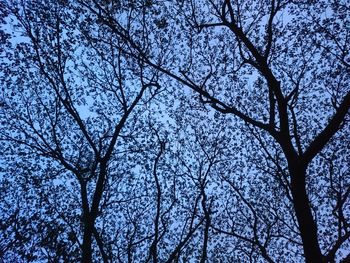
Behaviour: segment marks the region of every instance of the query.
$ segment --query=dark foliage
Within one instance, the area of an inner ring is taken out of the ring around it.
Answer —
[[[0,170],[0,257],[6,262],[300,262],[348,262],[350,258],[350,126],[350,4],[346,1],[303,1],[281,0],[248,1],[210,0],[191,1],[169,0],[101,1],[91,0],[65,1],[3,1],[0,5],[0,85],[1,151]]]

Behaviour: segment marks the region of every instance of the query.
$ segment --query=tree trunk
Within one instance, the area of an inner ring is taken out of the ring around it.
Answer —
[[[291,191],[293,199],[293,203],[298,223],[303,245],[305,260],[306,263],[321,263],[323,258],[318,241],[317,232],[317,226],[313,217],[312,214],[308,196],[306,190],[306,167],[301,167],[297,165],[290,165],[291,185]]]
[[[91,263],[92,261],[92,240],[93,228],[93,224],[89,218],[84,219],[86,220],[84,226],[84,232],[82,248],[82,258],[81,262],[84,263]]]

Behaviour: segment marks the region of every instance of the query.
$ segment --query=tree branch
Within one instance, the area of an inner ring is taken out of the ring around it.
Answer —
[[[338,108],[333,116],[330,120],[326,127],[322,130],[310,144],[302,156],[303,161],[305,165],[309,163],[323,148],[340,128],[341,125],[346,115],[348,114],[350,106],[350,92],[348,92],[344,98],[343,101]]]

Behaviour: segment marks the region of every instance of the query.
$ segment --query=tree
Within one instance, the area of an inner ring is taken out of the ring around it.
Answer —
[[[118,193],[107,192],[111,185],[119,182],[118,174],[125,170],[129,164],[122,161],[128,155],[122,151],[130,152],[127,146],[138,128],[137,123],[142,105],[152,98],[159,88],[156,73],[152,73],[142,62],[123,56],[118,49],[108,45],[108,41],[113,41],[117,45],[118,40],[105,36],[106,42],[96,42],[88,36],[84,22],[74,12],[73,6],[65,7],[63,2],[47,1],[34,1],[25,3],[8,1],[2,4],[13,24],[15,33],[9,40],[9,47],[6,51],[6,59],[2,66],[2,122],[1,140],[5,143],[1,146],[6,154],[7,167],[14,166],[12,170],[5,170],[3,181],[11,185],[21,183],[4,178],[17,172],[23,175],[24,187],[29,187],[26,202],[30,202],[29,196],[33,196],[27,217],[38,218],[42,212],[49,213],[41,218],[45,222],[42,228],[31,231],[43,231],[43,237],[31,237],[40,240],[42,246],[55,246],[54,242],[60,242],[53,252],[58,254],[57,259],[68,260],[69,246],[80,247],[82,254],[82,262],[91,262],[97,251],[92,247],[95,242],[104,261],[109,260],[103,240],[104,230],[100,226],[100,215],[109,207],[109,199],[115,199]],[[24,255],[29,260],[39,256],[30,251]],[[22,237],[15,236],[13,243],[25,243]],[[11,218],[17,217],[18,209],[24,213],[25,209],[15,208]],[[30,158],[26,166],[21,158]],[[62,231],[61,227],[71,229]],[[49,247],[46,253],[51,254]],[[25,237],[31,239],[26,232]],[[67,203],[65,195],[69,196]]]
[[[4,21],[10,25],[3,27],[5,59],[1,66],[2,95],[1,100],[1,118],[2,164],[1,185],[4,194],[1,198],[2,223],[1,248],[1,257],[10,261],[34,261],[131,262],[139,260],[173,262],[184,253],[188,256],[195,250],[191,239],[205,221],[198,209],[205,204],[203,191],[189,191],[191,185],[173,171],[173,165],[161,160],[167,151],[166,135],[160,134],[161,126],[155,128],[157,121],[151,118],[149,112],[160,105],[150,103],[161,90],[158,72],[143,62],[121,51],[129,44],[93,23],[90,16],[72,2],[42,1],[17,2],[9,1],[2,4]],[[185,188],[175,191],[183,183]]]
[[[349,238],[349,232],[345,218],[339,225],[338,236],[334,239],[332,248],[327,251],[321,248],[321,231],[318,227],[317,213],[313,213],[313,205],[311,197],[317,194],[310,189],[315,176],[320,174],[315,171],[314,164],[327,150],[327,146],[333,143],[336,133],[348,126],[347,118],[350,105],[349,78],[349,46],[347,40],[349,36],[349,7],[346,1],[331,3],[322,0],[316,3],[288,1],[224,1],[169,1],[162,6],[155,4],[153,11],[158,17],[148,16],[156,22],[152,25],[147,24],[147,15],[139,24],[143,30],[148,30],[154,34],[149,39],[156,38],[161,46],[144,53],[138,37],[132,34],[119,21],[112,3],[101,5],[95,1],[89,3],[82,1],[91,12],[97,15],[102,22],[111,32],[124,38],[137,53],[142,61],[158,70],[166,76],[193,90],[202,102],[223,114],[229,114],[237,117],[253,129],[258,129],[262,147],[270,159],[276,163],[278,169],[283,168],[270,152],[272,143],[276,143],[283,153],[284,164],[287,168],[287,185],[297,222],[306,262],[334,261],[335,253]],[[336,191],[340,197],[333,208],[339,208],[339,200],[345,200],[347,196],[340,193],[348,193],[348,183]],[[168,49],[169,60],[159,62],[156,54],[161,54]],[[344,212],[335,212],[338,218]],[[331,228],[331,224],[323,227]]]
[[[227,260],[249,262],[332,262],[350,259],[345,253],[350,247],[349,210],[350,183],[348,161],[350,92],[349,87],[349,5],[346,1],[328,2],[292,1],[288,0],[254,1],[205,0],[197,1],[78,1],[8,1],[2,4],[2,22],[15,25],[12,38],[4,26],[1,34],[2,48],[1,80],[3,87],[0,112],[2,120],[1,137],[3,157],[1,186],[7,193],[0,202],[7,223],[2,224],[1,253],[8,258],[31,260],[39,259],[89,262],[100,260],[107,262],[174,262]]]

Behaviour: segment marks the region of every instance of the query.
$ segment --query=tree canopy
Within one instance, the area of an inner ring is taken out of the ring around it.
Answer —
[[[350,258],[350,114],[350,5],[347,1],[239,0],[180,0],[158,1],[151,0],[105,1],[90,0],[28,1],[7,0],[0,3],[0,82],[1,86],[0,103],[0,161],[0,257],[6,262],[265,262],[348,262]]]

